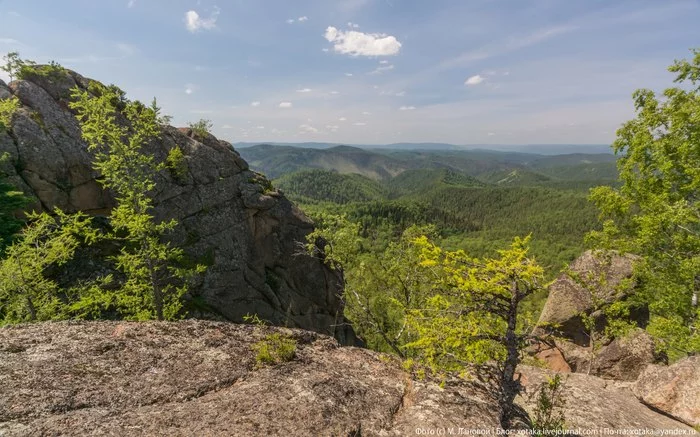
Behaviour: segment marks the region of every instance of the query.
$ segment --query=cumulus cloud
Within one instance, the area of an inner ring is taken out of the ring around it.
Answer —
[[[318,129],[314,128],[314,127],[307,124],[303,124],[299,126],[300,132],[301,133],[318,133]]]
[[[308,20],[308,17],[306,16],[302,16],[297,19],[299,22],[303,22]]]
[[[485,79],[483,76],[479,75],[475,75],[470,77],[465,81],[465,85],[470,86],[478,85],[478,84],[482,83]]]
[[[304,88],[302,89],[297,89],[296,92],[301,93],[308,93],[312,91],[310,88]]]
[[[290,108],[292,107],[292,103],[290,102],[282,102],[277,106],[280,108]]]
[[[286,20],[286,21],[288,24],[292,24],[295,22],[303,22],[308,21],[308,17],[306,16],[301,16],[296,19],[292,18]]]
[[[199,15],[196,11],[192,10],[186,12],[184,19],[186,28],[189,32],[193,33],[197,32],[201,30],[210,30],[215,28],[217,19],[219,14],[218,7],[211,15],[209,18],[204,18]]]
[[[254,101],[250,103],[250,106],[255,107],[256,107],[260,106],[261,102],[257,101]]]
[[[386,56],[395,55],[399,53],[402,44],[393,36],[385,34],[375,33],[371,34],[352,30],[348,31],[340,30],[332,26],[328,26],[324,35],[327,41],[333,43],[333,50],[336,52],[353,56]]]
[[[402,106],[398,109],[402,111],[414,110],[417,108],[414,106]]]
[[[348,27],[353,28],[359,28],[360,26],[358,24],[350,22],[347,23]]]
[[[291,19],[287,19],[286,22],[289,24],[291,24],[295,22],[295,20],[290,18]]]

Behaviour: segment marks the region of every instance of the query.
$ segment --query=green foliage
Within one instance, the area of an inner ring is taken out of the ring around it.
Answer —
[[[20,72],[23,67],[28,64],[33,64],[32,62],[26,61],[21,59],[18,52],[9,52],[2,58],[5,62],[0,68],[8,74],[10,81],[13,81],[15,77],[20,77]]]
[[[4,130],[10,130],[12,126],[12,119],[14,115],[20,107],[20,102],[18,98],[14,96],[7,99],[0,100],[0,133]]]
[[[305,170],[285,175],[274,181],[275,185],[287,192],[292,193],[295,197],[303,199],[307,202],[322,201],[328,201],[341,204],[357,201],[368,201],[382,198],[385,192],[378,182],[357,174],[343,174],[317,169]]]
[[[177,181],[185,181],[188,173],[188,165],[185,157],[180,147],[176,145],[168,153],[166,161],[166,166],[173,176]]]
[[[15,212],[26,206],[31,201],[22,192],[17,190],[14,186],[7,182],[6,175],[0,172],[0,255],[4,252],[5,247],[11,243],[15,235],[21,228],[24,222],[16,217]],[[6,153],[0,156],[0,164],[7,162],[10,154]]]
[[[50,80],[59,80],[65,76],[66,69],[58,63],[52,60],[49,64],[39,65],[31,61],[23,61],[17,73],[17,78],[23,79],[32,76],[40,76]]]
[[[613,149],[618,156],[621,188],[601,187],[592,190],[590,198],[599,209],[604,230],[591,233],[589,238],[597,247],[632,252],[642,257],[636,266],[636,274],[640,287],[640,296],[649,306],[651,317],[648,331],[661,339],[671,355],[696,353],[700,351],[700,308],[697,303],[700,290],[700,159],[700,50],[694,50],[694,59],[677,61],[668,70],[677,73],[676,81],[686,86],[666,89],[661,99],[649,90],[639,90],[633,93],[637,117],[626,123],[618,130]]]
[[[48,277],[47,273],[50,268],[63,265],[70,260],[80,245],[93,243],[97,238],[97,233],[90,225],[92,219],[81,213],[69,215],[57,210],[54,217],[46,213],[29,215],[30,224],[23,230],[21,237],[6,250],[5,257],[0,263],[0,323],[4,324],[65,318],[69,312],[64,294],[56,282]]]
[[[309,236],[307,251],[321,258],[334,269],[343,268],[339,271],[345,291],[346,306],[345,311],[357,332],[372,349],[392,352],[414,364],[416,369],[426,369],[440,376],[452,372],[467,373],[476,366],[495,364],[496,372],[490,376],[501,403],[503,424],[509,421],[513,413],[513,400],[519,389],[514,379],[515,368],[520,360],[519,351],[527,334],[518,328],[519,306],[526,297],[538,291],[543,280],[543,271],[528,255],[529,238],[515,239],[509,250],[500,250],[498,258],[471,258],[463,251],[446,251],[431,241],[425,234],[434,234],[434,228],[409,227],[398,241],[391,242],[384,248],[371,247],[360,235],[360,226],[344,217],[324,214],[318,217],[316,231]]]
[[[565,403],[561,392],[563,384],[560,375],[557,374],[541,387],[538,393],[535,409],[533,413],[532,429],[535,436],[542,437],[552,435],[553,432],[565,430],[565,419],[563,410]]]
[[[294,339],[279,333],[273,333],[267,335],[261,340],[253,344],[252,348],[256,355],[256,362],[258,366],[273,365],[291,361],[295,358],[297,344]]]
[[[205,119],[201,119],[196,122],[192,122],[188,124],[189,128],[192,129],[193,133],[200,138],[205,138],[213,127],[213,123],[209,120]]]
[[[198,265],[193,268],[181,267],[184,257],[183,250],[163,241],[165,235],[178,226],[175,220],[156,222],[153,216],[153,201],[149,195],[155,188],[155,175],[165,166],[156,164],[152,155],[143,152],[143,147],[152,140],[161,136],[157,109],[147,107],[139,102],[126,102],[123,113],[119,113],[115,103],[120,101],[120,96],[111,88],[101,87],[97,96],[78,89],[73,90],[71,107],[77,111],[84,138],[95,157],[94,166],[103,175],[102,184],[115,193],[118,204],[112,211],[110,218],[115,231],[115,237],[123,241],[123,247],[115,261],[118,268],[124,273],[126,280],[114,297],[105,303],[105,307],[114,305],[122,316],[134,320],[159,319],[174,319],[181,316],[181,297],[188,289],[195,275],[204,271],[204,266]],[[119,122],[122,115],[128,123]]]

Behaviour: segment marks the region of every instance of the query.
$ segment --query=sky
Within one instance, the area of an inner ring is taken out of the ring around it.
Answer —
[[[456,144],[608,144],[614,140],[617,127],[634,116],[631,95],[636,88],[649,88],[658,92],[673,85],[673,75],[665,70],[674,60],[689,57],[691,48],[700,46],[700,0],[99,0],[0,0],[0,54],[19,50],[21,57],[43,63],[53,60],[88,77],[120,86],[130,98],[149,102],[155,96],[164,113],[174,116],[173,125],[183,126],[203,118],[213,121],[213,134],[232,142],[321,142],[355,144],[383,144],[399,142],[444,142]]]

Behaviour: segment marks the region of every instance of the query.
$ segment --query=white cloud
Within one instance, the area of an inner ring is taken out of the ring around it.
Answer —
[[[221,125],[221,129],[233,129],[234,127],[228,124],[226,124],[222,126]]]
[[[348,27],[353,28],[359,28],[360,26],[358,24],[350,22],[347,23]]]
[[[262,130],[266,129],[265,128],[265,126],[259,125],[260,126],[256,126],[255,129]]]
[[[367,124],[363,122],[357,122],[352,124],[355,126],[364,126]]]
[[[496,134],[492,132],[490,132],[486,135],[490,136],[494,136]]]
[[[350,77],[354,76],[353,75],[352,73],[345,73],[345,76]]]
[[[483,76],[479,75],[475,75],[470,77],[465,81],[465,85],[470,86],[478,85],[478,84],[482,83],[485,79]]]
[[[363,114],[361,115],[369,116],[367,115],[371,115],[371,112],[365,111],[361,113]]]
[[[337,120],[341,121],[345,121],[348,119],[345,117],[341,117]]]
[[[402,97],[406,95],[406,91],[401,91],[394,94],[398,97]]]
[[[337,95],[341,93],[338,91],[333,90],[332,92],[331,90],[329,94],[333,95]]]
[[[382,60],[378,62],[381,64],[387,64],[390,62],[387,60]]]
[[[398,109],[402,111],[414,110],[417,108],[414,106],[402,106]]]
[[[133,8],[135,4],[135,0],[129,0],[128,4],[127,5],[128,8]]]
[[[189,95],[194,93],[197,89],[198,88],[196,85],[192,84],[186,84],[185,87],[185,93]]]
[[[326,29],[324,36],[329,42],[334,43],[333,48],[336,52],[353,56],[386,56],[395,55],[399,53],[402,44],[393,36],[378,33],[372,34],[355,31],[343,31],[331,26]]]
[[[308,93],[312,91],[310,88],[304,88],[302,89],[297,89],[296,92],[301,93]]]
[[[302,16],[298,18],[298,20],[299,22],[303,22],[308,20],[308,17],[306,16]]]
[[[292,107],[292,103],[290,102],[282,102],[277,106],[280,108],[290,108]]]
[[[383,65],[381,65],[374,70],[367,74],[380,74],[386,71],[389,71],[394,69],[394,65],[393,64],[379,63]]]
[[[290,18],[291,19],[287,19],[286,22],[286,23],[291,24],[295,22],[295,20]]]
[[[339,128],[339,126],[337,125],[325,125],[326,129],[328,129],[333,132],[337,131]]]
[[[261,102],[257,101],[254,101],[250,103],[250,106],[255,107],[256,107],[260,106]]]
[[[196,11],[192,10],[185,13],[185,17],[184,19],[186,28],[189,32],[193,33],[197,32],[201,30],[210,30],[215,28],[217,19],[220,11],[216,8],[209,18],[202,18]]]
[[[301,133],[317,133],[319,132],[318,129],[314,128],[314,127],[307,124],[303,124],[299,126],[300,132]]]

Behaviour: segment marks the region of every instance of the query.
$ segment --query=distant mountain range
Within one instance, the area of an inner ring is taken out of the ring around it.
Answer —
[[[436,151],[445,150],[478,150],[525,153],[547,155],[555,155],[579,153],[593,154],[606,153],[611,153],[611,145],[603,144],[537,144],[507,145],[481,144],[459,145],[444,143],[413,143],[371,144],[351,144],[308,142],[301,143],[259,142],[239,142],[233,144],[237,148],[246,148],[264,144],[278,146],[286,146],[311,149],[326,149],[346,145],[363,149],[396,150],[432,150]]]
[[[505,185],[539,185],[553,183],[580,181],[611,181],[616,179],[616,156],[606,153],[575,153],[555,155],[473,149],[436,150],[418,149],[367,149],[350,146],[336,146],[328,148],[306,148],[302,147],[265,144],[242,148],[237,146],[240,153],[253,169],[261,172],[274,179],[302,170],[315,169],[327,170],[343,174],[357,174],[376,181],[387,181],[404,173],[413,175],[412,179],[417,181],[427,176],[414,170],[443,169],[462,174],[488,184]]]

